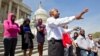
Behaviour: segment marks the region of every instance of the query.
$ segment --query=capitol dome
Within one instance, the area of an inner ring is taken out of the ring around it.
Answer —
[[[41,14],[47,16],[48,16],[48,12],[47,14],[46,10],[44,10],[40,5],[38,10],[35,10],[37,11],[33,14],[35,15],[39,15]]]
[[[32,33],[34,33],[34,35],[37,35],[37,31],[36,28],[34,28],[34,26],[35,26],[38,19],[40,19],[41,18],[43,20],[43,24],[45,24],[48,17],[49,17],[48,14],[46,10],[42,8],[42,6],[41,6],[41,2],[40,2],[38,9],[34,12],[33,18],[31,20],[32,23],[31,23],[31,26],[33,26],[33,27],[31,27]],[[34,26],[33,26],[34,25]]]
[[[41,18],[43,21],[43,23],[45,23],[48,17],[48,14],[46,10],[42,8],[41,3],[41,1],[37,10],[36,10],[33,17],[33,22],[34,20],[36,23],[37,20]],[[35,20],[36,20],[36,21],[35,21]]]

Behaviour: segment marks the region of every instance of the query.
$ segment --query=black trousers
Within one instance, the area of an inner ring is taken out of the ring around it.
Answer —
[[[69,50],[68,56],[74,56],[73,51],[73,46],[72,45],[70,46],[68,52]]]
[[[76,56],[81,56],[80,51],[82,50],[78,47],[76,47]]]
[[[17,38],[9,38],[11,39],[7,38],[4,38],[4,56],[14,56],[15,52],[15,50],[17,42]]]
[[[48,46],[48,56],[64,56],[64,49],[63,44],[61,40],[52,40],[47,43],[49,43]]]

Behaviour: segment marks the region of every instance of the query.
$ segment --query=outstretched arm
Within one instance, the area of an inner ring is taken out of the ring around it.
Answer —
[[[86,13],[88,12],[88,8],[85,8],[80,14],[75,16],[77,20],[82,19],[82,16]]]
[[[50,17],[48,21],[47,19],[48,24],[50,27],[61,26],[63,24],[67,24],[76,19],[77,20],[82,19],[82,17],[87,11],[88,13],[88,9],[87,8],[83,10],[79,15],[68,17],[55,19],[55,21],[53,18],[53,21]]]

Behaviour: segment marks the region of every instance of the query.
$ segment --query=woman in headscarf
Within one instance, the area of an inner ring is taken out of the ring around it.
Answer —
[[[74,34],[73,39],[76,40],[78,36],[78,32],[74,32]]]
[[[76,56],[81,56],[80,51],[80,49],[76,43],[77,46],[75,47],[73,46],[74,51],[75,49]],[[78,32],[74,32],[73,38],[74,40],[75,41],[79,35]]]
[[[43,46],[45,39],[45,35],[46,29],[45,31],[45,26],[42,22],[42,19],[38,19],[37,25],[36,26],[37,32],[37,36],[38,48],[39,56],[42,56],[43,52]]]
[[[12,13],[8,13],[8,17],[6,21],[5,19],[3,24],[4,28],[4,56],[14,56],[15,52],[15,50],[17,42],[17,35],[20,30],[20,29],[17,23],[15,23],[15,20],[16,16]]]
[[[28,55],[26,54],[28,49],[29,49],[29,56],[33,55],[32,54],[33,46],[33,41],[32,40],[34,36],[33,35],[30,28],[29,23],[30,25],[30,20],[29,19],[25,19],[23,23],[20,27],[21,31],[20,33],[22,37],[22,45],[23,55],[26,56]]]

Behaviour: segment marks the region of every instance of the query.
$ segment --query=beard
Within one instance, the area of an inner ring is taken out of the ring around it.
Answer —
[[[55,17],[55,18],[59,18],[59,15],[58,15],[56,16]]]
[[[80,34],[84,37],[85,37],[85,34]]]

